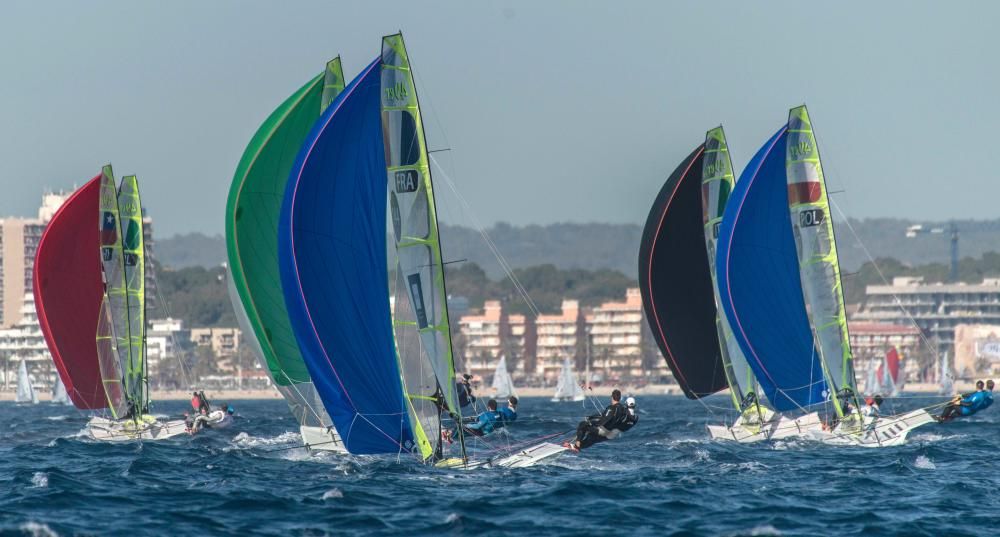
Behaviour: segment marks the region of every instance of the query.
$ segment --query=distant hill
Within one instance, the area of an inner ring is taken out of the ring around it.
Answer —
[[[156,237],[154,244],[154,253],[156,260],[164,266],[175,269],[195,267],[213,268],[218,266],[226,261],[226,247],[224,237],[220,235],[210,236],[199,233],[188,233],[161,239]]]
[[[642,230],[639,224],[566,223],[520,226],[498,223],[485,231],[511,268],[523,268],[551,264],[560,269],[615,270],[633,278],[637,277],[637,253]],[[893,258],[906,265],[949,262],[949,234],[927,234],[911,239],[905,237],[906,228],[915,223],[923,223],[929,227],[947,227],[945,223],[928,223],[902,219],[875,218],[838,221],[836,231],[843,268],[847,272],[855,272],[869,259],[865,247],[873,258]],[[171,268],[214,267],[226,261],[224,237],[191,233],[156,240],[155,255],[160,263]],[[465,259],[478,265],[493,279],[504,274],[500,264],[479,232],[467,227],[442,224],[443,253],[446,261]],[[988,252],[1000,252],[1000,220],[981,221],[958,220],[961,256],[977,258]]]

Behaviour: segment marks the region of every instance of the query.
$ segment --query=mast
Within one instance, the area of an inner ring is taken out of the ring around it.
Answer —
[[[786,172],[791,220],[799,262],[800,275],[808,314],[835,409],[839,417],[844,417],[845,405],[849,402],[860,409],[849,337],[842,283],[830,205],[818,148],[808,112],[805,105],[790,109],[786,150]]]

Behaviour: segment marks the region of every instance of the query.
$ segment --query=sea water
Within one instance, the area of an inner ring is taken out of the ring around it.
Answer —
[[[62,406],[0,404],[0,534],[7,535],[839,535],[995,535],[1000,514],[1000,406],[969,419],[920,427],[905,446],[881,449],[827,446],[799,440],[743,445],[708,440],[704,425],[728,419],[725,397],[712,397],[701,403],[678,397],[639,397],[640,423],[620,438],[533,468],[460,471],[424,467],[408,456],[348,456],[297,449],[298,427],[281,400],[236,402],[238,418],[232,428],[158,442],[107,444],[86,437],[87,414]],[[524,397],[518,421],[507,432],[475,446],[478,451],[499,450],[570,432],[584,415],[595,412],[595,402],[558,403]],[[896,412],[931,404],[941,398],[902,398],[892,403]],[[175,417],[186,408],[183,402],[158,403],[154,412]]]

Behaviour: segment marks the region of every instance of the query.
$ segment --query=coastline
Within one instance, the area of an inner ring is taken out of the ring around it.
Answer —
[[[206,396],[213,401],[218,402],[241,400],[254,400],[281,399],[280,393],[276,389],[250,390],[205,390]],[[640,387],[624,385],[616,387],[625,395],[647,396],[662,395],[684,395],[677,384],[651,384]],[[191,397],[191,391],[171,390],[167,391],[152,391],[152,400],[165,401],[188,401]],[[934,395],[938,394],[939,385],[932,383],[914,383],[905,385],[904,394]],[[518,397],[550,397],[554,391],[554,387],[516,387]],[[604,385],[591,388],[590,395],[603,399],[609,397],[611,390],[617,386]],[[974,391],[974,381],[955,381],[955,393]],[[476,397],[490,397],[494,394],[490,388],[473,389]],[[15,401],[15,391],[0,391],[0,401]],[[39,401],[50,401],[52,396],[48,393],[39,393]],[[719,395],[727,393],[723,391]]]

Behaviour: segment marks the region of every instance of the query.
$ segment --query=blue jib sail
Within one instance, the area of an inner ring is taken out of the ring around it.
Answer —
[[[788,411],[823,402],[826,388],[819,355],[815,348],[804,301],[797,255],[788,209],[785,152],[788,126],[783,126],[757,153],[745,168],[726,207],[721,225],[716,262],[721,303],[730,321],[737,341],[766,395],[778,411]]]
[[[279,226],[279,259],[283,291],[290,320],[310,376],[347,449],[354,454],[393,453],[412,450],[412,435],[400,378],[390,314],[386,246],[386,165],[380,114],[380,59],[376,59],[343,91],[320,118],[302,147],[288,179]]]

